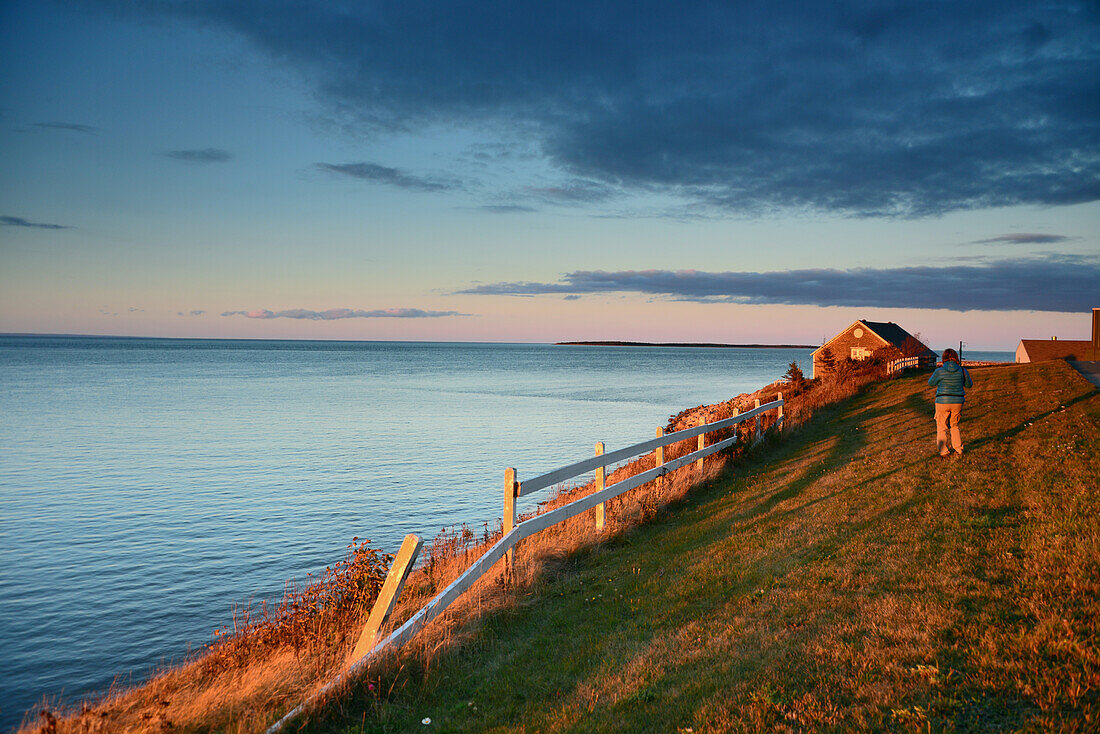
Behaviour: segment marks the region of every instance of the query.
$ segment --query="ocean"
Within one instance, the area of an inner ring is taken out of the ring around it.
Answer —
[[[591,455],[596,440],[611,449],[647,439],[681,409],[724,400],[779,379],[793,359],[810,373],[810,349],[602,347],[508,344],[207,340],[0,336],[0,728],[9,729],[42,697],[67,701],[104,691],[115,681],[138,681],[158,666],[210,641],[213,630],[230,621],[232,604],[280,596],[286,581],[316,574],[339,559],[354,536],[392,553],[409,531],[430,539],[443,528],[466,523],[477,533],[501,518],[503,469],[515,466],[520,480]],[[1012,359],[1011,353],[968,353],[967,359]]]

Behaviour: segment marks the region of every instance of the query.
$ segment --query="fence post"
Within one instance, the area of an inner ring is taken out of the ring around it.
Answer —
[[[754,419],[753,442],[754,443],[762,438],[761,429],[761,417],[758,413]],[[760,400],[758,397],[755,401],[755,408],[760,408]]]
[[[516,494],[517,486],[515,469],[510,467],[505,469],[504,487],[503,535],[507,535],[515,526],[516,516]],[[509,571],[514,563],[514,550],[509,548],[505,557]]]
[[[697,450],[702,450],[705,446],[705,432],[698,435],[697,446]],[[704,463],[704,458],[697,459],[696,466],[700,473],[702,472]],[[706,419],[705,417],[699,417],[699,426],[705,425]]]
[[[595,526],[597,530],[603,530],[605,526],[605,514],[606,512],[605,503],[600,503],[596,508],[596,517]],[[597,492],[603,490],[605,486],[606,467],[598,467],[595,472],[596,488]],[[595,456],[601,456],[604,452],[604,442],[597,442],[595,445]]]
[[[782,403],[783,399],[783,393],[778,391],[777,395],[777,399],[782,402],[778,407],[777,411],[776,428],[778,430],[782,430],[782,427],[784,415],[784,407]]]
[[[356,662],[373,649],[379,637],[379,633],[388,620],[422,545],[422,540],[417,534],[407,534],[376,599],[371,612],[351,655],[348,664]]]
[[[664,465],[664,446],[657,446],[655,453],[655,468]],[[663,427],[656,427],[656,438],[662,438],[664,435],[664,431]],[[656,482],[657,489],[660,489],[663,485],[663,481],[664,477],[658,476]]]

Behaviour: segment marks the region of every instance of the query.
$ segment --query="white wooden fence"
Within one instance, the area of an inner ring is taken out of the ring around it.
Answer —
[[[887,364],[887,374],[892,375],[911,368],[922,368],[931,365],[935,363],[934,357],[918,355],[896,359]]]
[[[762,415],[773,410],[777,411],[774,429],[782,429],[784,401],[780,392],[775,400],[763,405],[757,400],[753,409],[726,419],[665,434],[659,427],[655,438],[606,453],[602,443],[597,443],[595,456],[520,482],[513,467],[505,470],[503,534],[501,538],[451,583],[405,622],[383,639],[378,639],[421,547],[421,538],[413,534],[406,536],[344,672],[269,728],[268,734],[278,732],[308,706],[331,691],[364,668],[370,660],[387,650],[397,650],[427,624],[441,614],[503,557],[511,563],[514,547],[524,538],[596,507],[596,527],[602,530],[605,522],[604,506],[607,501],[694,462],[701,472],[704,458],[733,445],[737,440],[737,434],[707,446],[705,435],[753,419],[753,441],[763,438]],[[596,492],[562,506],[517,523],[516,499],[590,472],[596,472]],[[605,485],[606,467],[655,450],[656,466],[609,486]],[[697,450],[668,462],[664,462],[664,447],[697,436]]]

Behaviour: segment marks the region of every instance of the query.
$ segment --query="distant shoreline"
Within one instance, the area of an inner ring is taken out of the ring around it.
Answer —
[[[626,341],[569,341],[554,343],[559,346],[616,346],[639,347],[688,347],[711,348],[779,349],[816,349],[816,345],[786,344],[736,344],[714,343],[694,343],[672,342],[659,343]]]
[[[97,334],[10,332],[1,332],[0,338],[79,339],[112,340],[177,341],[242,342],[320,342],[365,343],[468,344],[536,346],[547,342],[487,342],[471,341],[443,342],[432,340],[376,340],[362,339],[283,337],[207,337],[185,336],[153,336]],[[607,346],[737,348],[772,349],[816,349],[817,345],[781,344],[744,344],[672,342],[662,343],[622,341],[570,341],[551,343],[552,346]]]

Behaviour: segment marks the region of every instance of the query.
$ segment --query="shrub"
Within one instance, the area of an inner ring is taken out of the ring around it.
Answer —
[[[787,371],[783,376],[786,381],[797,387],[802,385],[805,380],[804,374],[801,369],[797,361],[791,361]]]
[[[321,577],[302,587],[289,584],[281,601],[273,605],[263,602],[257,607],[248,606],[234,611],[232,626],[214,630],[214,641],[202,662],[209,671],[225,663],[243,665],[256,655],[282,647],[292,648],[297,653],[341,644],[343,638],[350,634],[364,611],[370,611],[384,581],[394,557],[369,546],[370,541],[355,538],[348,546],[344,559],[325,570]]]

